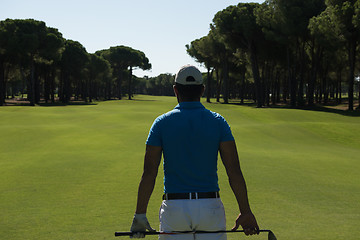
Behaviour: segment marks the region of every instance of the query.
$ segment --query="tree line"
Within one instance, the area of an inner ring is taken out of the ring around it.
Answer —
[[[359,75],[360,68],[358,55],[360,50],[360,0],[267,0],[263,4],[253,3],[240,3],[235,6],[230,6],[215,15],[207,35],[186,45],[188,54],[204,65],[207,69],[206,97],[208,101],[215,96],[219,99],[221,93],[225,103],[231,98],[240,98],[242,102],[247,98],[254,99],[258,107],[281,102],[288,102],[293,107],[312,106],[316,103],[327,103],[332,97],[338,104],[342,101],[341,94],[347,87],[348,109],[353,111],[354,105],[354,78]]]
[[[214,96],[218,102],[221,97],[226,104],[231,99],[239,99],[243,103],[245,99],[254,100],[259,107],[283,102],[293,107],[313,106],[317,103],[342,102],[342,92],[348,99],[348,110],[354,110],[354,85],[360,83],[353,80],[360,75],[359,57],[360,49],[360,0],[268,0],[263,3],[240,3],[235,6],[230,6],[216,13],[211,23],[209,32],[206,36],[194,40],[186,46],[187,53],[197,61],[205,66],[207,70],[204,74],[206,85],[205,95],[209,103]],[[24,92],[31,105],[35,105],[42,99],[46,102],[53,102],[57,100],[67,104],[71,99],[87,101],[113,99],[122,99],[126,94],[130,100],[134,92],[153,95],[173,95],[172,86],[175,76],[169,73],[150,78],[148,77],[138,78],[132,74],[134,68],[151,69],[151,64],[143,52],[126,46],[116,46],[90,54],[79,42],[63,38],[61,33],[55,28],[47,27],[44,22],[31,19],[7,19],[0,22],[0,105],[4,104],[6,97],[11,97]]]
[[[5,98],[9,95],[13,97],[20,92],[25,93],[31,105],[39,104],[41,97],[46,102],[54,102],[57,97],[62,103],[67,103],[72,99],[79,99],[90,102],[94,99],[107,99],[116,98],[121,99],[126,93],[131,100],[133,88],[132,72],[135,67],[145,70],[151,69],[151,64],[143,52],[127,46],[117,46],[98,51],[92,54],[87,52],[81,43],[63,38],[61,33],[57,29],[49,27],[42,21],[31,19],[7,19],[0,22],[0,106],[5,104]]]

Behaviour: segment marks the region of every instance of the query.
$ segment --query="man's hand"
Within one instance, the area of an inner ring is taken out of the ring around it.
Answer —
[[[243,214],[239,214],[235,222],[235,226],[232,228],[232,232],[233,231],[237,230],[240,225],[241,225],[246,235],[260,234],[259,233],[259,227],[256,220],[255,216],[250,212],[249,213]]]
[[[146,214],[135,214],[133,220],[132,224],[131,229],[130,231],[134,233],[130,238],[144,238],[145,236],[143,233],[147,230],[151,231],[152,232],[156,231],[155,229],[151,228],[151,227],[147,219]]]

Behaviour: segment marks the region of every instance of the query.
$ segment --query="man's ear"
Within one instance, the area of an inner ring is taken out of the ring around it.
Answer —
[[[177,95],[178,97],[178,90],[176,86],[177,85],[173,85],[173,89],[176,97]]]

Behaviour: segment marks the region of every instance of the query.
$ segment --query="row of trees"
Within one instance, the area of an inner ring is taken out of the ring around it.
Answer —
[[[130,100],[132,95],[132,70],[137,67],[146,70],[151,69],[151,65],[144,53],[126,46],[118,46],[99,51],[93,54],[88,53],[81,43],[63,38],[61,33],[55,28],[47,27],[44,22],[31,19],[21,20],[6,19],[0,22],[0,106],[4,104],[7,95],[14,95],[19,92],[26,93],[31,105],[37,104],[42,97],[46,102],[55,100],[55,96],[58,96],[60,101],[67,103],[72,98],[88,101],[100,98],[104,99],[117,98],[121,99],[126,92]]]
[[[242,100],[248,97],[255,99],[258,107],[288,99],[292,107],[308,105],[312,106],[316,102],[327,102],[330,96],[341,102],[341,93],[344,87],[348,88],[348,110],[354,110],[354,79],[359,70],[359,63],[360,23],[360,0],[267,0],[263,4],[251,3],[240,3],[236,6],[230,6],[216,14],[210,26],[210,30],[207,36],[195,40],[186,46],[188,54],[207,67],[207,101],[215,95],[219,98],[221,91],[225,102],[231,97],[238,97]]]
[[[164,74],[161,74],[155,77],[152,77],[136,78],[136,85],[134,91],[135,92],[141,94],[151,95],[162,96],[174,96],[173,86],[174,84],[175,79],[175,75],[168,73]]]
[[[240,3],[236,6],[231,6],[217,13],[213,18],[208,35],[193,41],[187,46],[187,53],[207,68],[206,78],[206,92],[207,102],[214,96],[219,101],[221,94],[226,104],[231,98],[254,99],[258,107],[290,101],[291,106],[312,106],[317,102],[327,103],[330,98],[336,99],[337,103],[341,103],[341,93],[347,91],[349,111],[354,109],[354,78],[359,75],[360,29],[360,0],[267,0],[263,4],[251,3]],[[153,78],[135,78],[131,72],[137,67],[147,71],[152,67],[144,53],[126,46],[116,46],[90,54],[86,50],[79,42],[65,39],[57,29],[48,27],[42,22],[31,19],[23,20],[8,19],[0,22],[0,105],[4,104],[6,96],[12,96],[20,92],[26,93],[31,105],[38,103],[42,97],[46,102],[54,101],[57,96],[61,102],[67,103],[72,98],[84,100],[122,98],[126,93],[130,100],[133,92],[157,95],[172,95],[173,74],[162,74]]]

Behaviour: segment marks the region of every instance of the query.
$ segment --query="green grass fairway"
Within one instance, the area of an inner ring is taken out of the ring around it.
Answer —
[[[175,97],[136,96],[135,100],[109,101],[91,105],[34,107],[22,106],[0,107],[0,238],[6,240],[30,239],[35,240],[79,240],[122,239],[113,237],[114,231],[129,231],[135,207],[138,183],[141,175],[145,141],[150,127],[156,116],[171,109],[177,104]],[[204,103],[206,107],[221,114],[228,120],[236,139],[242,167],[248,186],[250,201],[261,228],[273,230],[279,240],[299,240],[308,239],[331,240],[358,240],[360,236],[360,117],[326,112],[283,109],[261,109],[245,106]],[[238,211],[234,197],[228,185],[224,168],[220,163],[219,172],[221,195],[227,212],[228,228],[232,226]],[[158,211],[161,201],[163,173],[161,168],[148,210],[148,217],[152,226],[158,229]],[[267,239],[266,233],[247,238],[241,233],[228,234],[228,239]],[[158,239],[154,235],[146,239]]]

